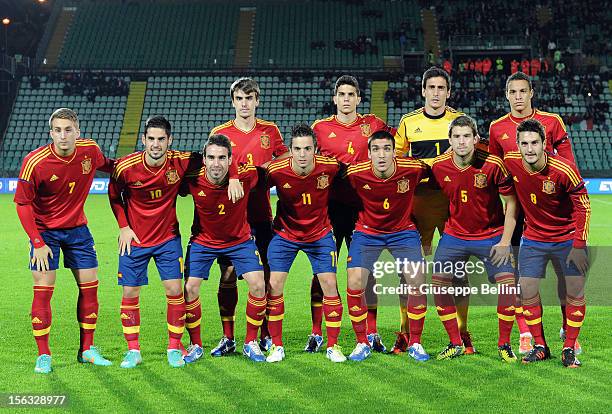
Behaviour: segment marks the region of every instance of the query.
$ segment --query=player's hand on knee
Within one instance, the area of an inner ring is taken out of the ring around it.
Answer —
[[[229,179],[228,188],[228,198],[234,203],[235,203],[244,197],[244,190],[242,185],[239,180],[240,179]]]
[[[505,265],[510,262],[511,258],[512,251],[510,246],[499,243],[492,247],[490,253],[490,257],[492,264],[496,266]]]
[[[576,248],[572,248],[566,259],[566,264],[569,266],[572,261],[582,275],[585,275],[587,271],[589,266],[587,253],[586,249]]]
[[[49,270],[49,257],[53,260],[53,253],[49,246],[45,245],[39,248],[34,248],[33,255],[33,260],[37,270],[43,272]]]
[[[131,244],[132,240],[133,240],[140,245],[140,241],[132,229],[128,226],[127,226],[120,229],[120,233],[118,243],[119,241],[119,252],[122,257],[126,252],[129,256],[131,253]]]

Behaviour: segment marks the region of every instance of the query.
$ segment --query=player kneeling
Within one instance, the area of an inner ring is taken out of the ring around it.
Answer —
[[[290,150],[292,154],[290,158],[272,162],[267,169],[267,179],[270,186],[276,186],[279,199],[274,224],[275,234],[268,248],[268,261],[271,269],[270,290],[268,296],[268,326],[273,342],[267,362],[280,362],[285,356],[282,338],[282,326],[284,315],[284,301],[283,292],[288,273],[297,254],[301,250],[309,257],[313,273],[317,276],[323,291],[323,312],[325,316],[327,332],[327,358],[334,362],[342,362],[346,359],[337,343],[343,310],[336,283],[337,258],[335,241],[332,235],[330,222],[328,216],[328,206],[330,186],[339,169],[339,163],[334,159],[316,155],[317,143],[315,135],[311,128],[304,124],[299,124],[292,129]]]
[[[511,264],[511,238],[516,223],[517,205],[512,179],[500,158],[475,148],[478,141],[476,122],[468,116],[462,115],[452,121],[449,127],[449,139],[451,151],[438,157],[433,161],[432,170],[435,181],[450,201],[450,213],[434,259],[436,269],[432,279],[436,309],[450,339],[449,345],[437,356],[438,360],[459,357],[465,350],[457,322],[457,311],[453,294],[449,292],[454,274],[442,273],[440,269],[450,266],[457,272],[465,269],[470,256],[475,256],[484,263],[490,282],[500,284],[497,308],[499,327],[498,352],[503,361],[512,362],[518,360],[510,346],[510,336],[514,319],[514,270]],[[500,195],[506,203],[505,217]]]
[[[265,359],[256,340],[258,331],[263,322],[266,311],[265,285],[262,262],[247,223],[247,196],[234,203],[228,200],[228,173],[232,158],[232,148],[229,138],[218,133],[210,136],[204,147],[204,166],[198,170],[187,172],[182,194],[191,194],[194,200],[195,212],[191,238],[188,246],[185,271],[186,275],[185,292],[187,313],[186,326],[192,343],[201,347],[200,327],[201,321],[201,308],[199,297],[202,280],[208,279],[210,269],[215,259],[223,258],[231,260],[235,267],[237,275],[248,283],[249,291],[246,312],[247,326],[243,354],[255,362],[263,362]],[[238,177],[246,193],[252,190],[257,182],[257,172],[254,166],[247,165],[238,169]],[[196,360],[193,355],[188,355],[184,359],[189,362]],[[192,347],[192,352],[200,354],[196,347]]]
[[[367,279],[384,248],[389,250],[396,260],[405,263],[413,263],[408,268],[418,270],[402,274],[409,289],[407,304],[410,332],[408,355],[420,362],[430,359],[420,343],[427,306],[427,298],[420,289],[424,282],[424,275],[421,270],[422,258],[420,237],[411,219],[414,191],[420,180],[428,175],[428,166],[421,161],[410,158],[395,159],[395,141],[393,135],[385,131],[377,131],[371,135],[368,141],[368,151],[369,161],[356,164],[347,169],[347,179],[362,203],[349,251],[347,269],[348,276],[347,287],[347,304],[350,316],[357,339],[357,345],[348,358],[355,361],[362,361],[370,355],[371,351],[367,336],[367,307],[364,297]]]

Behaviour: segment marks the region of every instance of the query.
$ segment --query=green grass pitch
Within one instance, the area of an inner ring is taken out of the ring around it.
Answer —
[[[16,216],[11,196],[2,194],[0,213],[2,224],[0,304],[0,393],[6,408],[6,394],[61,394],[69,396],[68,410],[75,412],[329,412],[383,411],[388,412],[561,412],[612,412],[612,359],[610,355],[610,328],[609,273],[606,268],[607,254],[602,248],[597,256],[587,292],[589,306],[580,339],[584,349],[582,369],[566,370],[560,364],[561,344],[557,336],[561,321],[559,306],[548,306],[545,312],[546,334],[555,358],[535,366],[507,365],[498,360],[496,344],[497,324],[494,307],[476,306],[470,310],[470,326],[479,354],[450,361],[417,363],[404,356],[375,354],[363,363],[331,364],[323,354],[312,355],[301,352],[310,328],[309,295],[310,267],[304,255],[300,254],[291,271],[286,290],[286,314],[284,330],[287,358],[280,364],[254,364],[241,356],[213,359],[208,354],[221,335],[216,299],[218,269],[202,287],[204,358],[182,370],[170,369],[165,360],[166,333],[164,292],[154,267],[149,268],[150,285],[143,289],[141,301],[141,341],[144,364],[137,369],[124,371],[118,367],[125,348],[119,316],[121,291],[116,282],[117,261],[116,244],[118,229],[105,196],[89,196],[86,211],[99,255],[100,307],[96,343],[115,364],[110,368],[77,364],[78,328],[76,320],[76,286],[69,271],[61,268],[53,300],[53,323],[51,332],[54,372],[49,376],[34,375],[33,368],[36,354],[29,316],[32,294],[30,273],[27,269],[28,242]],[[590,244],[598,246],[612,246],[612,217],[606,213],[612,206],[612,197],[593,196]],[[430,353],[435,354],[447,344],[447,337],[434,309],[430,307],[425,325],[423,343]],[[399,320],[397,305],[379,307],[379,330],[387,346],[391,347]],[[177,205],[185,244],[192,216],[191,199],[180,199]],[[339,340],[346,354],[354,347],[354,336],[346,311]],[[239,341],[244,334],[245,285],[241,282],[236,328]],[[346,287],[345,250],[340,258],[339,283],[341,293]],[[513,331],[513,345],[517,347],[518,333]]]

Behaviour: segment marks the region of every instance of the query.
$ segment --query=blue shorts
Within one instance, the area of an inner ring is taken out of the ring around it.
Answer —
[[[303,243],[290,241],[277,234],[272,239],[268,248],[268,261],[271,271],[280,272],[289,272],[297,254],[301,250],[307,255],[311,265],[313,274],[328,273],[336,273],[337,267],[336,245],[331,231],[317,241]]]
[[[257,249],[261,256],[261,260],[264,265],[268,265],[267,253],[269,245],[274,235],[274,232],[272,228],[272,222],[262,222],[258,223],[250,224],[251,230],[251,234],[254,238]],[[225,266],[232,266],[232,261],[224,257],[218,259],[218,264]]]
[[[181,241],[181,237],[176,237],[158,245],[150,247],[144,247],[132,246],[130,254],[119,255],[118,284],[124,286],[142,286],[148,284],[147,270],[150,259],[153,258],[157,267],[161,280],[169,280],[182,279],[183,265],[183,255]]]
[[[545,278],[546,268],[549,259],[554,263],[556,269],[561,269],[564,276],[582,276],[582,274],[577,268],[573,262],[568,266],[566,260],[573,246],[573,240],[558,242],[543,242],[535,241],[522,237],[519,252],[519,273],[521,277]]]
[[[436,264],[435,269],[439,266],[443,269],[445,263],[452,263],[452,266],[455,271],[453,275],[462,278],[459,273],[463,273],[467,276],[470,272],[466,271],[466,264],[469,260],[470,256],[474,256],[483,262],[487,272],[489,282],[495,283],[494,276],[500,273],[507,273],[514,274],[514,268],[510,262],[504,265],[496,266],[490,261],[490,254],[491,248],[501,240],[502,235],[482,240],[468,240],[462,239],[443,233],[435,253],[434,261]],[[457,268],[457,263],[462,263],[461,269]]]
[[[83,225],[69,229],[48,230],[40,233],[45,243],[51,250],[53,254],[53,258],[49,258],[49,270],[55,270],[59,268],[60,248],[64,257],[64,267],[72,269],[89,269],[98,267],[98,263],[93,238],[87,226]],[[35,265],[32,260],[34,248],[30,242],[30,270],[37,270]]]
[[[420,237],[419,233],[415,230],[408,230],[395,233],[375,235],[371,235],[358,231],[354,231],[348,254],[347,264],[347,268],[361,267],[373,271],[374,264],[379,258],[383,250],[387,249],[393,256],[397,260],[403,261],[405,259],[411,262],[419,262],[423,260]]]
[[[263,271],[263,265],[254,241],[252,238],[244,242],[234,246],[225,248],[215,248],[209,247],[193,242],[189,243],[187,249],[185,273],[186,277],[194,277],[207,280],[209,276],[209,271],[215,259],[228,260],[234,265],[236,273],[239,277],[246,273],[257,271]]]

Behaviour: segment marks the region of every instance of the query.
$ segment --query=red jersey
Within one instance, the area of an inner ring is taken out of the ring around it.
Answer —
[[[544,242],[556,242],[574,239],[574,247],[581,248],[585,247],[588,234],[591,208],[584,182],[575,165],[559,156],[545,153],[546,163],[543,169],[537,172],[531,172],[526,169],[519,152],[508,152],[504,158],[505,165],[514,178],[516,191],[518,199],[523,208],[526,217],[525,221],[524,236],[529,239]]]
[[[89,139],[77,139],[75,152],[68,157],[61,157],[55,151],[52,143],[34,150],[25,157],[21,169],[14,199],[17,205],[32,206],[35,225],[35,229],[25,229],[29,235],[35,234],[39,231],[73,228],[88,223],[83,208],[97,169],[108,173],[112,171],[114,161],[105,157],[95,142]],[[44,243],[38,233],[32,241],[35,247],[42,247]]]
[[[134,231],[141,243],[132,241],[132,245],[137,245],[141,247],[149,247],[158,245],[180,235],[178,222],[176,214],[176,200],[180,187],[180,183],[188,169],[195,169],[201,165],[199,154],[169,150],[163,165],[159,167],[151,167],[146,164],[144,151],[130,154],[118,160],[109,183],[109,198],[111,206],[120,228],[128,226]]]
[[[306,176],[296,175],[291,166],[292,157],[270,163],[267,172],[267,181],[270,186],[276,186],[279,199],[277,205],[276,216],[274,220],[274,230],[282,237],[293,242],[312,242],[320,239],[332,229],[328,215],[328,206],[330,186],[340,167],[337,160],[316,155],[314,170]]]
[[[516,129],[521,122],[527,119],[537,119],[544,127],[546,138],[546,151],[556,153],[575,164],[574,155],[572,151],[570,140],[564,124],[559,115],[554,114],[534,109],[533,113],[529,117],[523,118],[515,118],[509,113],[495,121],[492,122],[489,129],[489,152],[501,158],[510,151],[518,151],[516,139]]]
[[[474,159],[471,165],[461,168],[453,161],[453,152],[446,153],[434,159],[432,167],[432,174],[437,184],[450,201],[450,214],[444,228],[445,232],[454,237],[467,240],[482,240],[497,236],[503,233],[504,219],[503,207],[499,194],[507,195],[514,194],[512,179],[500,158],[480,150],[476,150]]]
[[[354,164],[368,160],[368,139],[372,133],[381,130],[389,131],[394,136],[397,130],[388,126],[383,120],[372,114],[361,115],[357,114],[356,120],[349,124],[342,123],[334,116],[315,121],[312,126],[312,128],[316,135],[321,155],[334,158],[345,164]]]
[[[363,162],[349,167],[346,174],[350,184],[361,200],[362,205],[359,211],[355,229],[368,234],[384,234],[393,233],[416,228],[411,218],[414,191],[420,180],[428,175],[428,166],[421,161],[411,158],[396,158],[395,163],[395,170],[392,176],[386,179],[378,178],[374,173],[371,161]]]
[[[233,120],[212,129],[211,134],[222,134],[227,136],[231,139],[233,164],[248,164],[256,166],[260,166],[287,152],[288,148],[284,144],[282,136],[276,124],[256,118],[254,127],[249,131],[243,131],[236,126]],[[270,203],[270,193],[263,179],[254,191],[248,198],[248,222],[253,224],[272,221],[272,215]]]
[[[206,177],[206,168],[204,166],[197,170],[187,172],[185,180],[181,194],[191,194],[194,201],[195,211],[191,240],[208,247],[217,248],[225,248],[234,246],[248,240],[251,236],[251,230],[247,220],[247,211],[248,199],[244,197],[235,203],[228,200],[227,191],[228,185],[227,180],[221,185],[212,184]],[[257,184],[258,174],[255,167],[247,164],[238,168],[238,178],[242,184],[245,194],[249,193]]]

